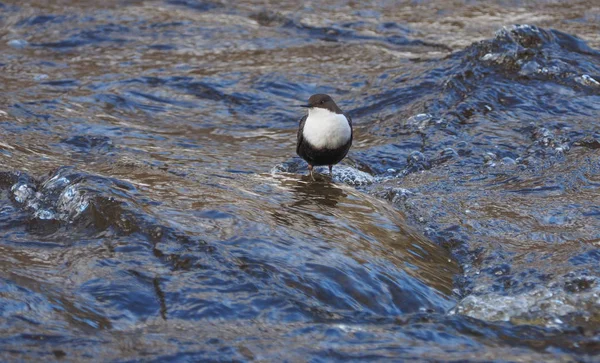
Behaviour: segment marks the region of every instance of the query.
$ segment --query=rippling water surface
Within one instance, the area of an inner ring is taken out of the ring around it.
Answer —
[[[0,356],[2,360],[139,361],[397,359],[499,361],[595,361],[600,348],[600,8],[595,1],[409,2],[331,3],[246,1],[235,3],[190,0],[81,2],[63,1],[0,2]],[[307,178],[304,163],[294,156],[296,127],[302,111],[294,107],[314,93],[330,93],[355,121],[355,142],[348,158],[329,175]]]

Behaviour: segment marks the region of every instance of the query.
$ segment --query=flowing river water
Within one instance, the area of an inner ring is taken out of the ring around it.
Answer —
[[[0,361],[248,361],[417,360],[426,361],[597,361],[600,347],[600,5],[595,1],[443,1],[303,2],[166,0],[165,1],[1,1],[0,5]],[[306,165],[294,154],[297,125],[304,111],[296,107],[314,93],[329,93],[354,120],[355,141],[348,158],[329,175],[307,178]]]

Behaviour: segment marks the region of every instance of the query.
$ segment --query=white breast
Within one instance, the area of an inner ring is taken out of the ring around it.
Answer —
[[[310,108],[307,119],[304,126],[303,133],[303,137],[313,146],[317,148],[322,148],[335,149],[347,143],[351,136],[351,129],[347,119],[343,114],[338,114],[322,108]]]

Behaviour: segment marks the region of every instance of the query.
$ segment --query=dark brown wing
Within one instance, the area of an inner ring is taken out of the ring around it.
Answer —
[[[352,120],[350,116],[349,115],[349,114],[344,113],[344,115],[348,121],[349,124],[351,129],[351,141],[353,137],[353,129]]]
[[[297,144],[296,151],[298,155],[299,153],[300,147],[303,142],[304,142],[303,133],[304,126],[307,119],[308,115],[306,115],[300,120],[299,124],[299,128],[297,134]]]

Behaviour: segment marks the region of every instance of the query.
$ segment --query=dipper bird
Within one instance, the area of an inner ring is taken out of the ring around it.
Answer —
[[[308,114],[300,120],[297,136],[297,146],[296,151],[298,155],[308,163],[308,169],[313,180],[313,167],[316,166],[328,165],[330,174],[332,174],[332,166],[340,162],[346,155],[351,146],[353,134],[351,118],[340,109],[329,95],[323,94],[316,94],[309,97],[308,104],[300,106],[308,108]]]

